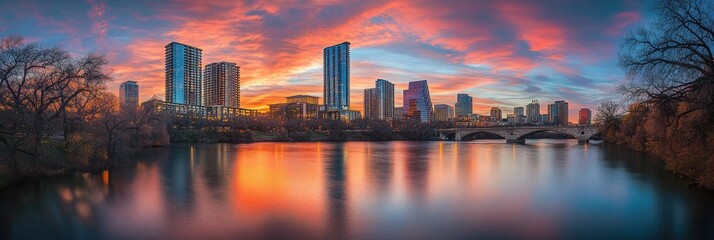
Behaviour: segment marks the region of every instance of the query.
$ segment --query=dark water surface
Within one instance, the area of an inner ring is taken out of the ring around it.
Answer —
[[[283,143],[176,145],[166,148],[149,150],[137,157],[138,161],[101,174],[75,174],[24,182],[0,193],[0,239],[64,238],[69,239],[341,239],[347,238],[364,239],[615,239],[639,238],[644,239],[676,238],[681,239],[714,238],[714,194],[688,187],[685,182],[662,170],[661,163],[644,155],[614,146],[598,144],[579,144],[573,140],[530,140],[525,144],[506,144],[501,141],[457,142],[409,142]]]

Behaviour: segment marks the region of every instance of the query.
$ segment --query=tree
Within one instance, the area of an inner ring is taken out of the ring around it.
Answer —
[[[91,96],[93,92],[101,91],[105,85],[110,79],[104,71],[104,67],[107,63],[103,55],[91,53],[81,58],[74,58],[66,51],[58,47],[43,47],[35,43],[26,43],[21,36],[13,35],[0,39],[0,111],[3,115],[0,132],[0,146],[7,149],[15,167],[17,158],[21,155],[37,160],[41,151],[42,140],[65,129],[60,118],[65,117],[67,112],[76,112],[76,100],[83,96]]]
[[[714,56],[712,48],[714,48],[714,20],[711,15],[714,11],[714,5],[711,1],[695,0],[661,0],[656,3],[655,12],[658,17],[652,24],[643,26],[629,34],[624,39],[620,56],[620,66],[625,70],[628,82],[620,88],[629,96],[638,101],[652,101],[661,105],[669,105],[673,111],[676,106],[671,106],[678,102],[687,103],[686,109],[677,114],[681,116],[709,108],[714,101]]]
[[[714,2],[703,0],[659,0],[655,5],[656,20],[627,35],[623,42],[620,57],[620,65],[626,72],[627,82],[619,89],[636,102],[630,108],[627,115],[618,122],[617,132],[606,137],[635,149],[647,151],[665,159],[666,167],[691,178],[706,187],[714,189],[714,141],[714,80],[714,18]]]

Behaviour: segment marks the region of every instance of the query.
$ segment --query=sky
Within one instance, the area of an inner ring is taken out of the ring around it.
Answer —
[[[362,0],[358,1],[323,0],[282,1],[172,0],[145,1],[137,0],[114,1],[100,0],[0,0],[0,37],[18,33],[29,41],[62,46],[78,56],[93,52],[105,54],[109,61],[108,69],[114,80],[107,88],[118,92],[120,82],[131,80],[139,82],[141,101],[155,96],[164,98],[164,44],[174,41],[203,48],[203,64],[221,61],[236,62],[241,68],[241,107],[266,110],[268,104],[284,102],[287,95],[306,94],[322,97],[322,48],[346,41],[351,42],[351,109],[362,110],[364,89],[374,87],[375,79],[385,79],[395,84],[395,106],[401,106],[403,92],[411,81],[427,79],[433,104],[455,104],[457,93],[467,93],[474,97],[474,113],[487,114],[491,107],[500,107],[507,114],[537,98],[544,113],[548,104],[558,100],[568,100],[571,121],[577,121],[577,110],[583,107],[595,109],[600,102],[621,97],[614,89],[624,81],[624,72],[616,65],[620,40],[631,30],[645,23],[651,14],[652,2],[644,0],[598,1],[543,0],[487,1]]]

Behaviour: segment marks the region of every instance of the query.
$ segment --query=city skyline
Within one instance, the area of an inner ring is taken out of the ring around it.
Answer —
[[[320,49],[341,41],[352,41],[351,109],[362,109],[362,90],[372,85],[374,78],[390,79],[395,85],[395,99],[399,99],[408,82],[414,79],[429,79],[434,104],[454,104],[456,92],[474,95],[474,113],[485,114],[494,105],[509,113],[513,107],[524,106],[531,98],[546,102],[565,99],[570,103],[569,121],[577,122],[577,109],[596,106],[599,102],[620,97],[612,91],[625,76],[616,65],[617,41],[630,29],[647,18],[649,3],[643,1],[609,2],[594,5],[585,3],[568,3],[555,8],[550,1],[469,4],[424,2],[409,4],[394,2],[370,2],[330,4],[309,2],[302,4],[275,4],[262,2],[253,4],[209,2],[199,5],[164,1],[136,8],[136,4],[95,1],[69,2],[77,7],[61,12],[52,11],[61,3],[28,1],[16,3],[25,6],[30,15],[12,8],[0,21],[26,20],[23,24],[2,26],[3,32],[18,33],[46,44],[61,44],[78,54],[94,51],[107,53],[115,86],[126,80],[136,80],[142,87],[140,102],[154,95],[163,95],[163,45],[174,40],[204,49],[204,62],[231,60],[241,66],[242,107],[266,111],[268,104],[281,101],[292,92],[322,96],[322,67]],[[321,21],[321,17],[342,16],[329,23]],[[225,8],[225,13],[216,14],[208,10],[217,7]],[[319,39],[306,34],[313,31],[321,32]],[[434,18],[419,17],[434,10]],[[483,17],[473,19],[474,12]],[[168,7],[175,10],[163,11]]]
[[[195,73],[195,68],[201,68],[202,49],[181,43],[171,42],[165,46],[166,98],[171,100],[165,102],[198,106],[223,106],[240,108],[240,67],[234,63],[222,61],[207,64],[203,75]],[[324,101],[319,107],[325,115],[320,114],[320,118],[337,118],[349,121],[361,118],[368,119],[391,120],[394,109],[394,84],[384,79],[376,79],[374,88],[363,89],[363,111],[350,109],[350,42],[345,42],[323,48],[323,87]],[[484,114],[473,113],[473,98],[467,94],[459,93],[453,107],[448,104],[433,104],[430,95],[427,80],[409,81],[409,88],[403,91],[403,104],[409,100],[409,108],[403,109],[402,115],[408,118],[418,118],[421,122],[442,121],[460,118],[459,121],[471,121]],[[562,99],[547,105],[547,114],[543,115],[538,114],[539,110],[538,99],[528,104],[528,119],[522,106],[513,108],[513,114],[506,113],[506,119],[502,115],[503,111],[496,106],[491,107],[489,115],[491,123],[506,120],[510,124],[522,124],[527,123],[565,125],[570,124],[568,102]],[[271,103],[266,114],[279,118],[292,118],[290,112],[303,112],[295,116],[302,118],[309,115],[318,118],[318,114],[308,114],[309,108],[317,110],[319,98],[311,96],[314,107],[309,107],[303,103],[299,106],[281,103]],[[590,108],[582,108],[577,113],[578,124],[590,125],[590,114],[584,118],[582,111]],[[120,104],[125,105],[125,84],[130,83],[138,89],[136,81],[126,81],[120,87]],[[133,97],[135,103],[138,98],[137,89]],[[252,111],[258,113],[256,109],[245,109],[241,111]],[[184,96],[192,96],[195,91],[199,95],[190,98]],[[292,97],[309,96],[307,95],[297,95]],[[438,115],[436,105],[440,106]],[[290,106],[297,109],[285,109]],[[535,118],[539,120],[528,120]]]

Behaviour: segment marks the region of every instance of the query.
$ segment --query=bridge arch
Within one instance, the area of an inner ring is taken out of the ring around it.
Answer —
[[[483,133],[495,135],[505,139],[509,142],[521,143],[524,142],[526,137],[532,134],[540,132],[545,132],[549,131],[562,133],[576,138],[580,142],[587,142],[591,137],[599,132],[598,128],[593,126],[542,126],[538,127],[495,127],[479,128],[445,129],[440,131],[440,139],[446,140],[450,140],[452,139],[457,141],[466,140],[471,140],[474,135]]]
[[[508,139],[507,136],[505,136],[501,134],[489,131],[476,131],[474,132],[470,132],[466,134],[463,134],[460,139],[461,141],[465,141],[476,140],[476,138],[473,138],[477,135],[482,134],[489,136],[498,137],[493,139]],[[492,138],[484,138],[486,139],[490,139]]]
[[[570,132],[561,130],[553,129],[538,129],[540,130],[535,130],[522,134],[518,137],[518,141],[519,140],[525,141],[526,138],[534,134],[546,132],[552,132],[564,134],[571,138],[577,139],[579,137]]]

